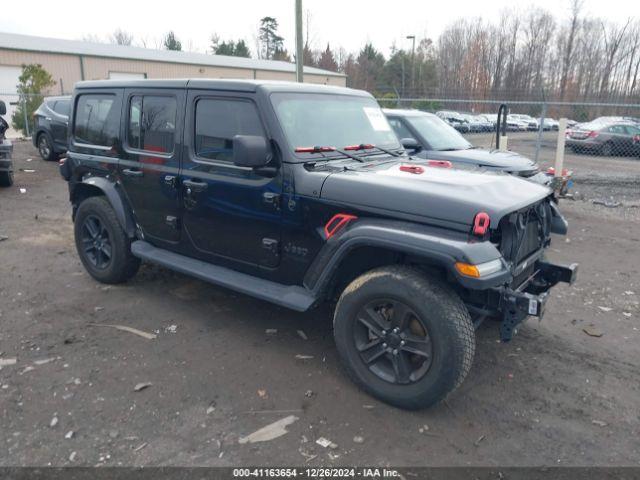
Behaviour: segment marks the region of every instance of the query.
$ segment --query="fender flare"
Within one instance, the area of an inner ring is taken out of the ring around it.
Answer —
[[[93,177],[89,176],[82,179],[81,184],[88,185],[99,189],[107,199],[113,209],[120,224],[126,233],[130,238],[134,238],[136,231],[136,223],[134,219],[132,211],[128,203],[119,190],[116,184],[102,177]]]
[[[438,228],[406,222],[374,219],[360,219],[349,226],[340,234],[329,239],[321,249],[304,277],[304,286],[318,296],[324,293],[338,267],[347,257],[351,250],[364,246],[379,247],[422,258],[445,269],[452,274],[463,287],[482,290],[512,281],[512,277],[508,267],[504,261],[502,270],[483,279],[474,279],[460,275],[454,267],[456,261],[474,264],[479,264],[502,258],[501,252],[489,241],[470,242],[466,234],[451,232]]]

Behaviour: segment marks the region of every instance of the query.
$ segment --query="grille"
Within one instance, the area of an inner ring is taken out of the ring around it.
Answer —
[[[540,248],[542,245],[540,237],[540,223],[537,219],[528,222],[526,225],[523,238],[518,249],[518,254],[516,258],[516,263],[519,263]]]
[[[543,202],[520,212],[515,212],[510,215],[501,222],[501,234],[500,249],[504,258],[512,262],[514,266],[519,264],[530,255],[545,246],[549,236],[551,215],[550,208],[547,202]]]

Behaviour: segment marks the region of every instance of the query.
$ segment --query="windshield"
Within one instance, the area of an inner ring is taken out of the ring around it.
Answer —
[[[462,150],[472,148],[472,145],[455,129],[437,117],[422,115],[420,116],[412,116],[405,118],[413,127],[429,144],[432,150]]]
[[[275,93],[270,96],[277,115],[292,149],[301,147],[328,146],[340,148],[352,145],[370,144],[393,149],[401,148],[397,138],[376,101],[371,98],[342,95],[314,94]]]

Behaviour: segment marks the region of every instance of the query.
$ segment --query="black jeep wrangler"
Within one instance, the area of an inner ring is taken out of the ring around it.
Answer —
[[[9,127],[8,123],[1,117],[6,114],[6,104],[2,101],[0,101],[0,187],[8,187],[12,185],[14,180],[13,171],[12,155],[13,147],[12,143],[4,136]]]
[[[502,339],[510,339],[518,324],[530,315],[542,317],[549,289],[558,282],[573,282],[577,267],[553,265],[543,258],[553,233],[565,234],[567,226],[549,189],[505,174],[450,169],[446,163],[408,158],[374,98],[364,91],[289,83],[230,80],[120,81],[78,83],[73,97],[68,156],[61,163],[61,174],[69,183],[77,249],[85,268],[98,282],[121,283],[135,274],[142,259],[301,312],[335,299],[334,335],[340,357],[354,381],[376,397],[403,408],[420,408],[441,400],[464,380],[474,357],[474,327],[488,317],[499,318]]]

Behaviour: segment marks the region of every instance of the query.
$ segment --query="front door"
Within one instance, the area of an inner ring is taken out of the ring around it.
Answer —
[[[179,206],[177,185],[181,148],[182,124],[185,94],[184,90],[157,89],[148,89],[138,90],[130,89],[125,91],[125,102],[122,138],[124,153],[119,162],[119,176],[138,223],[146,240],[159,246],[169,247],[178,243],[180,238]]]
[[[205,91],[189,91],[187,101],[187,117],[185,123],[185,156],[180,174],[183,209],[183,247],[208,261],[250,272],[257,266],[275,268],[279,262],[280,218],[281,169],[276,169],[270,174],[234,165],[233,136],[238,135],[252,135],[269,137],[252,97]]]

